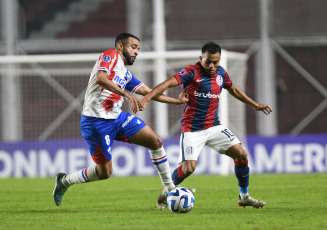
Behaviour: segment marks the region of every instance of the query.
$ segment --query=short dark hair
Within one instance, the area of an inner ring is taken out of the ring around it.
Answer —
[[[208,53],[214,54],[218,53],[221,54],[221,47],[217,44],[213,42],[207,42],[204,46],[203,44],[202,51],[203,55],[206,52],[210,52]]]
[[[139,42],[140,40],[140,39],[134,35],[129,33],[123,33],[119,34],[116,38],[115,43],[115,47],[117,47],[119,42],[121,42],[125,45],[129,37],[131,37],[137,39]]]

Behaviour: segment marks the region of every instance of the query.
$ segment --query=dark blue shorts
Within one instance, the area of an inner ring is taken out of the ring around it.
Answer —
[[[103,164],[111,160],[112,144],[114,140],[122,141],[126,142],[137,133],[141,129],[146,126],[145,122],[139,118],[138,118],[133,115],[123,112],[121,112],[119,116],[115,119],[105,119],[86,116],[82,115],[81,122],[81,127],[82,135],[85,139],[87,141],[92,158],[96,164]]]

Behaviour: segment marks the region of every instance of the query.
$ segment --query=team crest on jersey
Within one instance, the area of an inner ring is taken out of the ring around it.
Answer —
[[[195,149],[191,146],[189,146],[186,148],[186,152],[189,154],[193,154],[194,150]]]
[[[129,81],[132,77],[133,76],[130,71],[127,70],[125,75],[125,79],[128,83]]]
[[[220,75],[218,75],[216,79],[217,84],[220,86],[223,84],[223,77]]]
[[[182,69],[179,73],[178,71],[178,75],[182,76],[185,75],[186,71],[184,68],[183,71]]]
[[[106,56],[104,57],[103,58],[103,62],[107,62],[111,61],[111,57],[110,56]]]

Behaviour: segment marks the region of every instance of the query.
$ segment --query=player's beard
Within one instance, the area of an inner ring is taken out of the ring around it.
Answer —
[[[133,65],[134,61],[133,61],[131,56],[129,54],[124,48],[123,50],[123,55],[126,61],[126,65]]]

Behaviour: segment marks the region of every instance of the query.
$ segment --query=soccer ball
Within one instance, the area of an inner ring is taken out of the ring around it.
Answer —
[[[186,213],[192,210],[194,203],[195,200],[193,194],[189,189],[183,187],[179,187],[174,189],[168,194],[167,201],[168,208],[173,212],[176,213]]]

